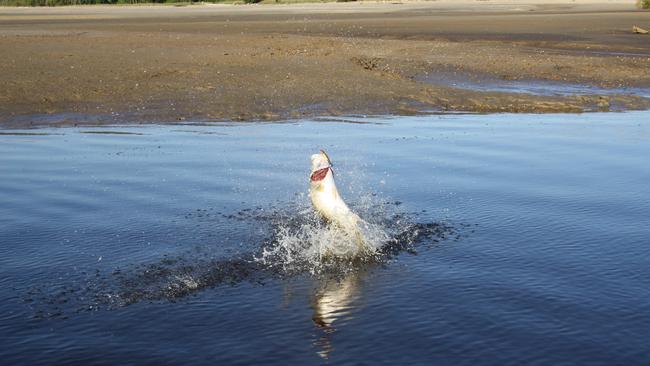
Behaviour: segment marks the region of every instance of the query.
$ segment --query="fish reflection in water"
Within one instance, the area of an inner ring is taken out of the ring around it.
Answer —
[[[332,337],[336,330],[336,326],[343,320],[350,319],[354,308],[361,295],[360,286],[364,273],[362,270],[348,273],[342,277],[323,279],[319,286],[314,290],[311,301],[311,306],[314,310],[312,320],[319,331],[318,339],[314,340],[314,345],[317,349],[317,354],[324,359],[328,359],[334,348],[332,344]]]

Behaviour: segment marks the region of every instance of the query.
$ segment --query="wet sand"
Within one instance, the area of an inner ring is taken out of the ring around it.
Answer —
[[[410,114],[456,111],[485,112],[570,112],[640,109],[650,108],[650,100],[633,94],[561,96],[512,93],[459,89],[450,84],[427,82],[427,76],[437,72],[513,80],[537,80],[582,84],[608,88],[650,88],[650,36],[631,33],[633,24],[650,29],[650,12],[637,10],[633,1],[611,2],[604,0],[550,1],[499,1],[442,0],[431,2],[336,3],[287,5],[101,6],[46,8],[0,8],[0,47],[3,57],[0,67],[0,127],[25,127],[41,125],[123,123],[159,123],[185,121],[270,120],[331,115],[368,114]]]

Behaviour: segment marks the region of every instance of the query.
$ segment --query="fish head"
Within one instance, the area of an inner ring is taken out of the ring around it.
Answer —
[[[332,165],[330,160],[327,154],[322,150],[319,153],[311,155],[311,170],[310,179],[313,183],[322,181],[331,171]]]

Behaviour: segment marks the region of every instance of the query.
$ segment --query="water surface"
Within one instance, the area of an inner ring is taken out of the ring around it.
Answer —
[[[456,70],[438,70],[428,73],[417,78],[418,81],[439,85],[450,86],[456,88],[487,92],[519,93],[544,96],[600,95],[634,95],[650,99],[650,88],[644,87],[615,87],[607,88],[591,85],[550,80],[530,79],[513,80],[500,78],[489,74],[477,74]]]
[[[644,365],[650,363],[650,346],[647,341],[650,315],[650,128],[648,112],[571,115],[456,115],[392,118],[352,118],[353,124],[334,120],[278,123],[44,129],[0,134],[0,334],[0,356],[6,364],[90,363],[95,364],[290,364],[534,364]],[[426,236],[416,237],[372,263],[350,264],[326,269],[271,256],[263,263],[254,260],[264,248],[278,244],[277,228],[295,228],[311,221],[307,194],[309,155],[322,148],[333,158],[341,195],[364,217],[382,225],[394,235],[431,231]]]

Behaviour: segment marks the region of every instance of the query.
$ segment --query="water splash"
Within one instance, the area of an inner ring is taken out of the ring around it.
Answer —
[[[272,239],[263,246],[260,253],[255,256],[255,261],[268,268],[287,274],[308,272],[312,275],[354,271],[363,263],[380,263],[403,251],[413,251],[416,244],[428,238],[436,241],[447,236],[453,231],[452,227],[443,223],[418,223],[413,216],[397,212],[398,202],[378,202],[369,195],[352,207],[364,220],[358,227],[369,249],[362,255],[351,256],[356,251],[357,238],[344,231],[326,223],[309,207],[302,207],[292,216],[279,216],[274,219]]]
[[[354,268],[356,263],[378,261],[380,257],[379,249],[389,241],[391,235],[380,225],[366,221],[360,223],[359,230],[368,249],[360,255],[354,255],[358,244],[357,237],[324,222],[314,213],[310,210],[304,210],[292,220],[283,220],[274,225],[273,239],[263,247],[260,254],[254,259],[266,267],[282,270],[281,271],[286,273],[305,272],[316,274],[326,270],[337,270],[346,271]]]

